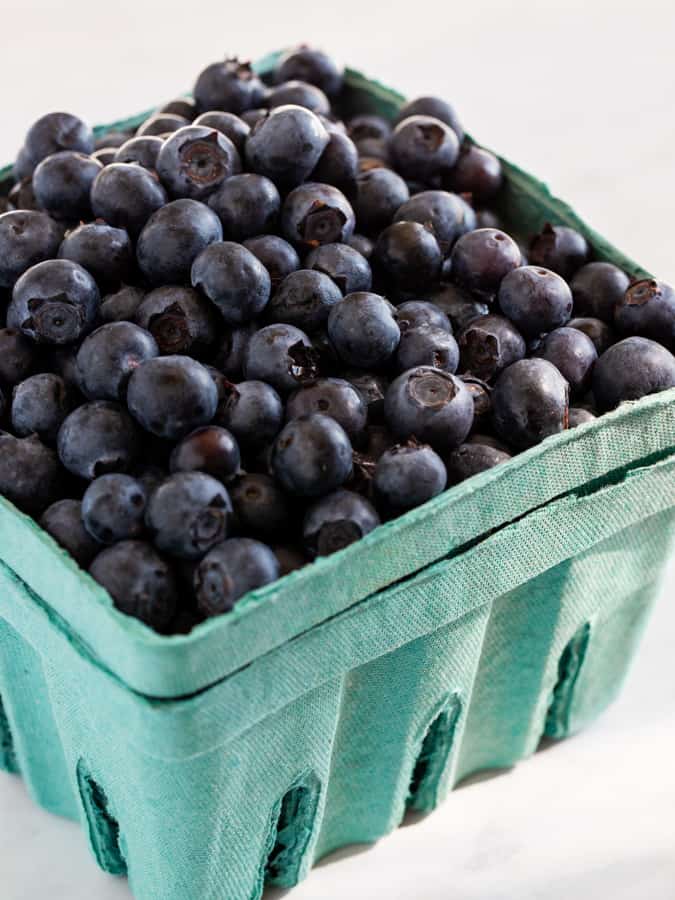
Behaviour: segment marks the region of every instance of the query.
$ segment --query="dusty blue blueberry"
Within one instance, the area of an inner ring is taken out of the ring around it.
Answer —
[[[199,564],[194,575],[194,586],[198,609],[203,616],[210,617],[230,611],[241,597],[249,591],[263,586],[276,580],[280,573],[278,561],[272,550],[264,544],[251,538],[241,537],[224,541],[210,551]]]
[[[380,524],[380,519],[372,503],[366,498],[355,492],[343,489],[339,489],[316,501],[308,507],[303,524],[303,542],[305,550],[310,558],[332,554],[359,540]]]
[[[396,514],[421,505],[440,493],[445,489],[447,479],[445,465],[439,455],[429,446],[413,440],[403,444],[399,444],[386,450],[380,457],[376,465],[373,482],[376,497],[388,514]]]
[[[647,338],[635,336],[624,339],[604,352],[595,364],[592,383],[592,388],[597,407],[602,412],[610,410],[627,400],[637,400],[644,396],[666,390],[675,386],[675,358],[665,347]]]
[[[137,246],[137,260],[142,273],[153,285],[180,284],[189,280],[191,268],[198,255],[209,245],[222,240],[222,227],[217,215],[206,205],[193,199],[182,199],[166,204],[151,217],[140,234]]]
[[[290,420],[275,440],[271,460],[272,472],[283,488],[293,495],[308,497],[315,497],[329,493],[344,484],[352,470],[352,448],[349,438],[343,428],[333,419],[326,415],[317,413]]]
[[[569,404],[569,384],[554,365],[543,359],[522,359],[507,367],[498,377],[492,396],[494,426],[498,436],[510,446],[518,450],[522,450],[539,443],[547,437],[566,429]]]
[[[157,173],[170,196],[175,199],[188,198],[203,200],[211,194],[231,176],[241,171],[241,159],[235,146],[225,135],[214,129],[202,126],[188,125],[172,133],[163,143],[156,160]]]
[[[268,272],[256,256],[240,244],[228,241],[211,243],[201,252],[192,265],[191,274],[192,286],[200,289],[216,307],[227,324],[242,325],[255,319],[267,305],[271,291],[271,280]]]
[[[78,383],[85,396],[92,400],[123,400],[128,380],[134,370],[145,360],[156,357],[159,353],[159,349],[153,336],[143,328],[126,321],[105,323],[85,338],[77,353],[76,362]]]
[[[83,524],[90,535],[103,544],[112,544],[118,541],[141,537],[144,530],[144,515],[146,503],[145,490],[141,482],[127,474],[117,473],[110,473],[94,479],[83,494],[81,511]]]
[[[349,365],[367,369],[382,367],[393,357],[400,339],[400,330],[395,318],[395,308],[383,297],[373,293],[363,292],[351,293],[332,308],[328,320],[328,335],[340,358]]]
[[[279,286],[272,297],[267,310],[268,321],[293,325],[310,334],[325,326],[332,309],[342,301],[342,291],[329,276],[313,269],[301,269],[288,275]]]

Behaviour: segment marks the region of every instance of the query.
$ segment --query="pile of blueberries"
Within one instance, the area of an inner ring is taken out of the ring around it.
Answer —
[[[503,180],[499,159],[467,140],[453,108],[440,98],[423,97],[404,105],[393,123],[370,113],[341,118],[344,73],[326,54],[303,45],[283,55],[266,83],[236,58],[211,64],[198,76],[192,98],[174,99],[132,131],[111,131],[97,138],[80,118],[59,112],[42,116],[28,131],[0,206],[0,493],[30,515],[108,590],[118,608],[164,633],[185,633],[203,619],[230,611],[241,596],[318,557],[344,548],[388,520],[553,435],[631,400],[675,386],[675,291],[655,280],[633,281],[613,264],[593,260],[585,237],[568,227],[547,225],[524,247],[503,230],[494,206]]]

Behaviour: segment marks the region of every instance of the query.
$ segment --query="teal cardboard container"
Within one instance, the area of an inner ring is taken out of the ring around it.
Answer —
[[[431,811],[468,773],[511,765],[534,752],[543,735],[561,739],[591,721],[618,692],[652,603],[675,534],[675,390],[628,404],[588,425],[560,434],[374,531],[362,541],[244,597],[230,615],[208,621],[186,636],[162,637],[115,610],[110,599],[34,522],[0,499],[0,767],[22,775],[35,801],[51,812],[81,821],[99,866],[113,874],[127,874],[137,900],[258,900],[266,882],[291,887],[325,854],[348,843],[373,841],[397,827],[408,808]],[[547,221],[574,226],[586,234],[596,254],[635,274],[644,274],[531,177],[507,162],[501,211],[513,231],[529,233]],[[351,109],[394,115],[402,97],[350,70],[345,98]]]

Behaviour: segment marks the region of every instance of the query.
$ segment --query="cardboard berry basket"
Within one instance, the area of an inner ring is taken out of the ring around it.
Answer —
[[[477,770],[512,764],[534,752],[543,734],[560,738],[584,726],[615,697],[635,649],[675,533],[675,390],[643,399],[545,442],[447,491],[427,504],[379,528],[358,543],[246,596],[231,614],[205,622],[187,636],[164,637],[114,610],[110,597],[31,520],[0,499],[0,767],[21,774],[36,801],[49,811],[81,821],[99,865],[112,874],[127,874],[138,900],[257,900],[266,881],[290,887],[323,855],[345,844],[375,840],[397,826],[408,807],[431,811],[460,779]],[[596,257],[614,262],[634,275],[642,272],[533,178],[507,162],[501,212],[514,232],[532,232],[548,221],[575,226],[590,240]],[[350,70],[346,101],[351,108],[394,116],[402,97]],[[257,67],[267,72],[275,59],[270,56]]]

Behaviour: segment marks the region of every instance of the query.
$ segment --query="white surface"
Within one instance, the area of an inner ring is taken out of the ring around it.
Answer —
[[[4,0],[0,82],[2,94],[1,161],[12,159],[25,129],[37,116],[53,108],[67,109],[95,122],[111,121],[167,100],[189,86],[200,68],[226,51],[252,57],[302,39],[321,44],[359,68],[409,95],[436,92],[455,102],[472,134],[543,178],[616,245],[667,280],[675,281],[672,223],[675,210],[674,9],[672,3],[593,0],[440,3],[284,2],[275,4],[107,2]],[[320,866],[292,895],[295,900],[369,900],[373,898],[439,900],[598,900],[672,900],[675,895],[675,678],[675,560],[622,698],[596,725],[575,739],[536,755],[511,773],[458,790],[438,812],[413,827],[402,828],[365,854],[339,854]],[[19,779],[0,774],[0,900],[122,900],[130,897],[126,883],[97,872],[79,829],[32,806]]]

